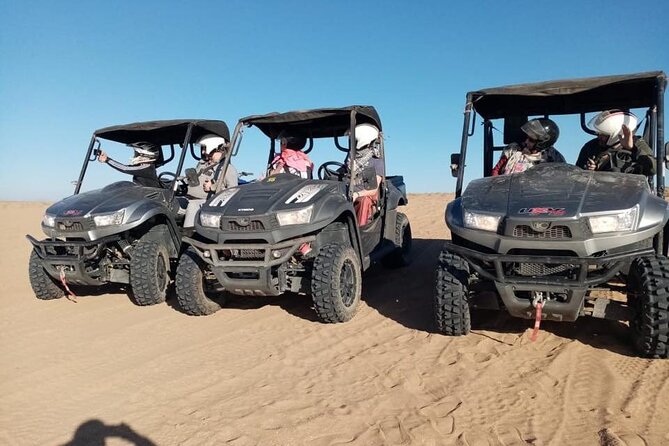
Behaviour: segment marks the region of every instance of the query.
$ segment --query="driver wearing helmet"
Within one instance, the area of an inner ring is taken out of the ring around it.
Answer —
[[[596,115],[587,125],[597,133],[597,138],[591,140],[582,147],[575,165],[587,170],[609,171],[617,170],[629,173],[643,174],[647,176],[655,174],[655,161],[650,147],[642,138],[634,135],[638,122],[637,117],[632,113],[614,109],[604,111]],[[621,149],[630,153],[620,162],[613,158]]]
[[[503,174],[509,174],[522,172],[541,162],[557,162],[564,163],[565,159],[559,151],[553,147],[559,136],[559,129],[556,123],[550,119],[542,118],[540,119],[532,119],[521,126],[521,130],[526,134],[526,138],[522,145],[515,143],[509,144],[504,150],[498,162],[492,170],[492,175],[495,176]]]
[[[223,160],[228,144],[226,140],[222,137],[211,134],[207,134],[200,138],[197,142],[200,146],[201,158],[195,168],[195,173],[197,176],[197,181],[193,184],[189,184],[187,194],[188,202],[185,213],[184,222],[184,228],[189,228],[194,227],[196,214],[206,200],[209,193],[215,191],[214,177],[217,173],[220,162]],[[238,176],[236,168],[229,162],[222,185],[225,188],[234,187],[238,185]]]
[[[379,158],[378,145],[381,134],[378,128],[370,124],[360,124],[355,127],[356,152],[354,159],[348,159],[349,171],[353,173],[351,186],[353,191],[352,196],[359,226],[367,225],[372,219],[374,209],[378,202],[379,192],[385,173],[384,162]],[[365,178],[364,172],[372,168],[374,172],[373,179]]]
[[[102,163],[106,163],[111,167],[121,172],[133,175],[134,182],[143,186],[160,188],[162,186],[158,178],[155,164],[158,160],[160,152],[160,146],[156,144],[148,142],[138,142],[127,145],[134,148],[134,156],[130,161],[129,165],[123,164],[110,158],[103,150],[98,154],[98,161]]]

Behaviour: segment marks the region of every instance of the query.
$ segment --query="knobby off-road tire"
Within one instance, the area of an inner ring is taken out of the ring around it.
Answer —
[[[439,256],[436,274],[436,281],[434,306],[436,325],[439,332],[451,336],[459,336],[468,334],[471,329],[471,318],[468,300],[468,290],[469,268],[467,263],[460,256],[443,249]]]
[[[31,253],[29,261],[29,279],[33,290],[37,298],[43,300],[51,300],[61,298],[65,296],[65,292],[55,280],[48,275],[42,266],[40,259],[33,249]]]
[[[176,286],[177,298],[180,308],[187,314],[195,316],[203,316],[212,314],[221,309],[223,304],[222,297],[216,301],[209,298],[206,293],[205,288],[204,270],[205,264],[192,248],[188,248],[181,256],[179,262],[176,275]]]
[[[130,264],[130,283],[134,300],[138,305],[143,306],[154,305],[165,301],[167,288],[170,281],[169,273],[170,263],[168,250],[164,243],[157,240],[152,237],[152,230],[139,239],[132,252],[132,256]]]
[[[338,243],[332,243],[324,246],[320,251],[314,261],[312,269],[311,286],[311,293],[317,315],[324,323],[338,323],[350,320],[357,312],[361,296],[362,284],[362,276],[360,260],[352,247]]]
[[[410,263],[410,253],[412,246],[412,236],[410,224],[408,217],[405,214],[398,212],[396,217],[395,238],[396,249],[382,259],[382,264],[387,267],[396,268],[406,266]]]
[[[634,312],[630,325],[634,346],[644,356],[654,358],[669,358],[669,259],[663,256],[658,255],[635,259],[632,263],[628,277],[628,301]]]

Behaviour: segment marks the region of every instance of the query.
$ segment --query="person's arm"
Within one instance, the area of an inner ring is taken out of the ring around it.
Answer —
[[[656,162],[650,147],[644,139],[640,137],[633,138],[632,152],[633,156],[642,168],[642,173],[647,176],[656,174]]]
[[[619,138],[623,148],[632,152],[632,157],[642,168],[642,174],[647,175],[652,175],[655,173],[656,169],[655,161],[652,150],[645,140],[642,138],[634,135],[632,131],[624,124],[622,127],[622,134]]]

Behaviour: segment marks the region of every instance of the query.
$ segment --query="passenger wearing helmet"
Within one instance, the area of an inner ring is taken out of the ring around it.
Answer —
[[[208,134],[200,138],[197,142],[200,146],[201,158],[194,170],[198,180],[188,184],[188,190],[187,194],[188,202],[185,213],[184,224],[184,228],[190,228],[194,227],[196,214],[204,203],[209,193],[215,191],[214,177],[217,173],[218,167],[224,156],[227,149],[227,142],[224,138],[212,134]],[[236,168],[229,162],[224,179],[222,184],[223,188],[234,187],[238,185],[238,176]]]
[[[134,148],[134,157],[130,160],[130,164],[126,165],[112,159],[102,150],[98,156],[98,161],[102,163],[106,163],[111,167],[121,172],[133,175],[133,181],[138,184],[149,187],[162,187],[158,177],[155,164],[158,160],[160,153],[160,146],[149,142],[137,142],[128,145]]]
[[[275,156],[270,164],[268,175],[270,176],[281,173],[289,173],[304,178],[311,179],[314,165],[307,155],[301,151],[306,144],[306,138],[298,136],[283,136],[280,138],[281,152]]]
[[[516,143],[509,144],[504,150],[498,162],[495,166],[492,171],[493,176],[504,174],[509,174],[522,172],[530,168],[536,164],[544,162],[559,162],[564,163],[565,159],[559,151],[553,147],[559,136],[559,128],[555,122],[549,119],[542,118],[540,119],[533,119],[525,123],[520,129],[527,135],[525,141],[520,145]]]
[[[201,151],[201,159],[195,169],[198,175],[199,182],[202,186],[201,190],[196,191],[189,187],[189,195],[201,198],[206,198],[208,192],[215,191],[215,185],[213,179],[218,165],[223,159],[229,144],[224,138],[210,134],[204,136],[198,140]],[[234,187],[238,185],[238,173],[235,167],[229,162],[222,185],[225,188]]]
[[[596,115],[587,125],[597,133],[597,138],[591,140],[582,147],[575,165],[587,170],[612,171],[641,174],[648,176],[655,173],[655,161],[650,147],[642,138],[634,135],[638,122],[637,117],[632,113],[619,110],[607,110]]]
[[[381,136],[379,129],[370,124],[360,124],[355,127],[356,150],[354,158],[346,160],[350,170],[353,174],[351,188],[358,222],[361,227],[371,222],[379,197],[379,188],[382,184],[385,173],[384,163],[379,154],[379,140]]]

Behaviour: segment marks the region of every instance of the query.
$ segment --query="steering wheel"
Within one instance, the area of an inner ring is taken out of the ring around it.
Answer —
[[[634,165],[632,151],[620,148],[614,150],[612,149],[605,152],[596,160],[597,164],[596,170],[601,170],[617,172],[630,172],[634,170]]]
[[[177,177],[175,173],[164,171],[166,172],[161,172],[158,176],[159,181],[164,188],[168,188],[169,186],[176,178]]]
[[[345,164],[335,161],[329,161],[324,163],[318,168],[317,175],[319,179],[324,180],[331,180],[335,179],[341,181],[345,176],[348,170]],[[333,169],[334,166],[337,169]]]

